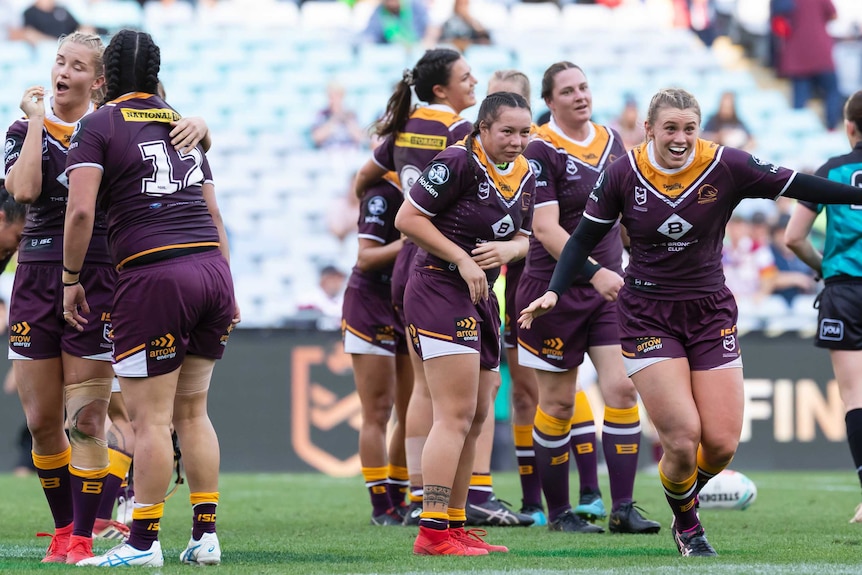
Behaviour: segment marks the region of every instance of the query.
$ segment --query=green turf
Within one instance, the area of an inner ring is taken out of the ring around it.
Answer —
[[[861,495],[853,473],[748,473],[758,486],[758,500],[747,511],[702,510],[701,515],[710,540],[720,556],[713,559],[680,559],[667,530],[670,514],[656,477],[640,475],[636,491],[637,503],[664,525],[661,534],[638,536],[549,533],[546,528],[497,528],[489,530],[490,541],[510,546],[511,553],[479,557],[415,557],[411,551],[416,528],[368,526],[370,508],[361,478],[334,479],[318,475],[259,474],[255,475],[225,474],[222,480],[218,530],[223,550],[223,564],[214,570],[220,574],[310,574],[433,573],[443,575],[462,573],[521,573],[535,575],[547,573],[634,574],[674,573],[723,574],[856,574],[862,572],[862,525],[847,524]],[[36,479],[0,475],[0,572],[21,574],[69,571],[83,574],[105,570],[39,564],[48,540],[33,535],[50,527],[49,514]],[[168,502],[161,536],[166,566],[149,573],[186,573],[195,568],[178,564],[178,555],[187,541],[190,524],[187,490],[183,488]],[[495,489],[500,497],[519,503],[520,490],[516,474],[495,474]],[[97,541],[97,550],[110,548],[110,543]],[[605,477],[602,488],[608,493]]]

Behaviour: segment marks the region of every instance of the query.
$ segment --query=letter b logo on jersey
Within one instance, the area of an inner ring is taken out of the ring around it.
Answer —
[[[515,230],[515,226],[512,217],[508,214],[493,224],[491,225],[496,239],[504,238],[510,236]]]
[[[675,214],[666,220],[658,227],[658,231],[674,240],[677,240],[688,232],[693,226],[688,222],[679,216]]]

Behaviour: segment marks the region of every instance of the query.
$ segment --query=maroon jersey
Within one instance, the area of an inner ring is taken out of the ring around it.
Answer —
[[[403,201],[403,195],[393,176],[381,180],[373,185],[368,187],[362,198],[358,223],[358,237],[378,242],[382,245],[387,245],[399,239],[401,234],[394,225],[395,217]],[[348,282],[348,287],[360,289],[364,289],[371,284],[384,284],[388,293],[392,273],[393,263],[381,268],[362,272],[358,267],[354,267]]]
[[[402,189],[405,193],[410,189],[431,160],[449,146],[465,138],[472,130],[470,122],[460,117],[449,106],[439,105],[431,105],[418,108],[411,114],[402,131],[388,137],[374,150],[373,157],[377,164],[389,171],[395,171],[401,183]]]
[[[29,206],[21,242],[19,246],[18,261],[22,263],[61,263],[63,253],[62,240],[68,196],[68,179],[65,172],[67,156],[75,124],[65,123],[49,109],[44,120],[42,143],[42,191],[36,201]],[[107,245],[105,213],[97,209],[92,239],[85,259],[87,264],[110,264],[110,259]],[[19,157],[26,134],[29,120],[23,119],[13,123],[8,130],[5,145],[5,172],[10,172]],[[95,109],[92,105],[87,114]]]
[[[67,161],[67,173],[77,167],[98,167],[104,171],[99,191],[99,205],[106,210],[108,218],[108,236],[113,262],[119,269],[131,263],[143,263],[137,259],[169,250],[202,249],[218,246],[218,233],[202,195],[201,184],[211,181],[211,172],[205,156],[199,147],[182,154],[170,144],[170,123],[182,117],[157,96],[143,93],[132,93],[110,102],[84,119],[73,138]]]
[[[520,156],[503,170],[498,167],[485,155],[480,139],[476,138],[473,143],[473,153],[469,156],[463,141],[453,145],[434,158],[409,191],[407,198],[416,208],[429,217],[442,234],[469,253],[480,243],[512,239],[519,231],[530,236],[535,188],[535,180],[526,157]],[[457,274],[456,266],[420,249],[414,260],[418,267]],[[497,279],[500,269],[486,270],[490,283]]]
[[[620,215],[631,239],[631,260],[626,270],[627,284],[646,297],[657,299],[695,299],[719,291],[725,284],[721,259],[722,246],[726,225],[735,207],[744,198],[775,198],[781,195],[795,176],[795,171],[767,163],[740,150],[720,146],[705,140],[698,140],[690,159],[684,167],[672,171],[660,169],[652,159],[652,145],[645,143],[629,152],[626,157],[612,164],[598,181],[586,207],[585,216],[597,222],[612,223]]]
[[[536,178],[536,194],[535,205],[537,209],[549,204],[557,204],[559,209],[559,225],[571,235],[579,222],[591,191],[600,174],[612,162],[626,153],[618,134],[605,127],[590,122],[591,136],[584,142],[577,142],[565,136],[553,120],[539,128],[524,154],[529,161]],[[615,224],[590,255],[603,266],[622,275],[621,261],[623,248],[618,224]],[[556,261],[537,238],[531,237],[525,273],[539,280],[550,281]],[[574,283],[588,284],[587,278],[579,277]]]

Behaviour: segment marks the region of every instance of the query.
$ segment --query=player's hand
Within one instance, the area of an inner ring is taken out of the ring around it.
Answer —
[[[238,306],[238,302],[235,307],[234,315],[232,319],[232,325],[235,325],[241,322],[241,313],[239,305]]]
[[[617,299],[619,291],[623,287],[624,281],[621,276],[612,270],[605,268],[600,268],[593,276],[590,281],[595,290],[607,301],[613,302]]]
[[[517,256],[518,247],[511,242],[505,241],[491,241],[480,243],[471,251],[472,259],[482,270],[486,270],[498,268],[507,263]]]
[[[197,117],[187,117],[171,123],[172,129],[169,135],[171,138],[171,143],[178,152],[187,153],[192,149],[205,137],[208,132],[208,128],[203,118]]]
[[[70,286],[64,286],[63,297],[63,319],[71,326],[80,332],[83,331],[85,325],[90,322],[81,314],[90,314],[90,309],[86,299],[85,291],[82,284],[78,283]]]
[[[478,304],[489,297],[489,290],[487,277],[485,273],[473,260],[466,259],[458,263],[458,269],[459,273],[467,285],[470,293],[470,297],[473,304]]]
[[[45,89],[41,86],[32,86],[25,91],[20,105],[21,111],[30,119],[44,119],[46,112],[44,100],[45,94]]]
[[[558,303],[558,295],[554,292],[548,291],[528,305],[521,313],[518,320],[518,324],[521,328],[530,329],[533,320],[550,311]]]

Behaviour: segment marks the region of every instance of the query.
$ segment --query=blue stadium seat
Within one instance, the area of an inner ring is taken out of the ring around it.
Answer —
[[[111,34],[123,28],[142,29],[144,20],[144,14],[140,4],[135,0],[102,0],[97,3],[91,4],[83,21],[92,26],[105,28]]]

